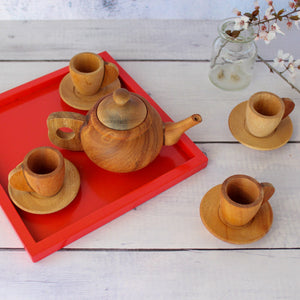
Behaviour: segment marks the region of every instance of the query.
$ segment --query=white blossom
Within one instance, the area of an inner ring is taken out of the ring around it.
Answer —
[[[270,31],[270,33],[269,31],[264,39],[265,43],[265,44],[269,44],[271,40],[275,39],[276,38],[276,34],[275,31]]]
[[[300,59],[296,59],[298,60],[295,60],[294,64],[296,68],[297,66],[297,69],[300,65]]]
[[[271,31],[273,31],[279,33],[283,35],[285,35],[285,33],[280,30],[280,28],[277,23],[275,23],[271,25]]]
[[[272,24],[269,33],[268,31],[266,37],[262,32],[263,39],[264,39],[266,44],[269,44],[271,40],[275,39],[276,37],[276,33],[281,33],[279,34],[285,35],[280,29],[280,27],[275,23],[273,24]]]
[[[273,10],[274,12],[273,6],[268,6],[268,8],[266,9],[264,17],[269,20],[270,19],[275,17],[272,15]]]
[[[237,18],[234,20],[235,22],[233,29],[236,30],[247,29],[249,24],[249,17],[245,16],[241,16],[243,17]]]
[[[281,50],[279,50],[277,56],[274,60],[273,66],[279,71],[283,73],[283,72],[288,71],[289,76],[293,79],[296,77],[298,69],[300,65],[300,59],[294,60],[294,57],[288,53],[283,53],[283,51]]]
[[[298,68],[298,67],[300,64],[300,59],[294,60],[293,56],[291,55],[289,58],[288,64],[287,69],[288,67],[289,74],[291,78],[295,78],[297,74]]]
[[[283,50],[279,50],[277,54],[277,56],[274,60],[274,67],[278,67],[283,68],[284,66],[285,60],[287,60],[290,56],[290,54],[288,53],[283,53]]]
[[[263,39],[261,40],[266,40],[267,38],[267,32],[265,31],[260,31],[255,39],[256,40]]]

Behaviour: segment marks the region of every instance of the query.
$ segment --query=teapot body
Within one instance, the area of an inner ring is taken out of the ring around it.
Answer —
[[[153,161],[158,155],[163,145],[163,123],[157,111],[146,101],[144,101],[147,108],[147,115],[145,119],[140,125],[128,130],[118,130],[109,128],[100,122],[97,116],[97,105],[87,114],[85,122],[81,128],[80,137],[83,149],[87,155],[95,164],[104,169],[112,172],[125,173],[139,170],[143,168]]]
[[[159,113],[150,104],[147,100],[137,94],[131,93],[125,89],[118,89],[112,94],[104,97],[98,101],[86,116],[75,112],[55,112],[50,114],[47,119],[48,135],[51,142],[57,146],[66,149],[74,151],[84,151],[89,158],[97,165],[106,170],[119,173],[125,173],[139,170],[150,164],[159,154],[163,145],[171,146],[177,143],[183,133],[188,129],[200,123],[203,120],[199,114],[195,114],[185,119],[175,123],[171,122],[163,123]],[[69,128],[71,132],[65,131],[64,128]]]

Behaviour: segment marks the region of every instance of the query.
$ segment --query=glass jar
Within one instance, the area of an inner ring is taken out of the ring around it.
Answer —
[[[219,35],[215,40],[213,44],[209,76],[212,83],[218,87],[225,90],[239,90],[248,86],[252,78],[253,69],[257,53],[257,49],[254,40],[256,36],[252,27],[248,27],[248,29],[242,29],[238,37],[234,38],[227,34],[226,31],[234,31],[235,18],[231,18],[223,21],[218,28]]]

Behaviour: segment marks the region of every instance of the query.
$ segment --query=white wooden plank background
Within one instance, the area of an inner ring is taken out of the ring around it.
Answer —
[[[36,264],[32,263],[1,209],[0,210],[0,299],[111,299],[297,299],[300,292],[299,284],[300,268],[300,211],[299,116],[300,96],[277,76],[269,73],[263,63],[256,63],[255,77],[249,87],[240,92],[224,92],[214,87],[207,78],[211,43],[215,35],[216,22],[177,20],[118,20],[98,20],[94,21],[5,21],[0,22],[0,92],[4,91],[65,66],[72,55],[83,50],[98,52],[107,50],[175,121],[198,111],[203,117],[203,123],[187,133],[208,156],[209,164],[205,169],[108,224],[100,228]],[[209,189],[235,173],[243,173],[274,184],[276,192],[271,201],[274,214],[274,222],[269,233],[261,240],[245,246],[227,244],[215,238],[202,225],[199,215],[199,206],[202,198]],[[291,116],[294,126],[294,132],[290,143],[277,150],[265,152],[248,149],[234,140],[227,126],[228,115],[234,106],[258,90],[268,90],[295,100],[296,108]],[[281,45],[280,41],[261,50],[270,60],[272,52],[276,53],[278,46],[287,46],[299,54],[299,32],[293,31],[286,38],[288,43]]]
[[[165,252],[159,251],[83,251],[60,251],[53,257],[36,264],[28,263],[25,258],[25,254],[18,251],[1,253],[0,259],[2,275],[0,295],[2,299],[20,299],[24,300],[41,299],[65,299],[87,300],[94,299],[112,299],[116,300],[133,299],[236,299],[297,299],[299,291],[299,274],[298,263],[300,258],[298,250],[279,250],[251,251],[247,250],[235,251],[169,251]]]
[[[182,119],[188,115],[197,112],[201,114],[204,120],[202,124],[193,128],[188,131],[188,135],[195,141],[199,142],[222,141],[235,141],[226,125],[229,113],[239,102],[247,100],[255,91],[260,91],[264,90],[273,92],[282,97],[289,97],[296,102],[296,106],[295,111],[291,114],[291,118],[300,113],[300,94],[290,88],[279,76],[270,73],[267,67],[262,63],[257,63],[255,67],[255,74],[253,80],[248,88],[238,92],[225,92],[214,87],[210,82],[208,78],[209,62],[176,61],[172,62],[168,61],[119,61],[120,64],[141,86],[170,116],[173,120],[178,120]],[[29,80],[44,75],[57,69],[66,66],[69,62],[32,62],[2,62],[1,66],[2,71],[0,75],[0,92],[1,92],[27,82]],[[296,126],[291,141],[300,141],[300,132]]]
[[[29,20],[90,19],[149,19],[221,19],[233,16],[232,11],[234,7],[244,12],[253,10],[254,6],[252,1],[248,1],[230,0],[226,1],[218,0],[211,1],[199,0],[157,0],[153,1],[145,0],[102,0],[104,1],[94,0],[85,1],[77,0],[62,1],[56,0],[49,1],[29,0],[22,0],[16,1],[6,0],[2,0],[0,4],[0,19],[5,20]],[[276,0],[275,2],[279,9],[288,7],[288,3],[284,0]],[[261,9],[264,11],[268,5],[264,1],[260,0]]]
[[[247,245],[247,248],[300,248],[300,229],[298,218],[300,211],[298,197],[300,170],[299,164],[295,164],[300,148],[300,144],[289,144],[284,147],[272,152],[262,152],[249,149],[239,144],[209,144],[199,144],[200,149],[208,155],[209,165],[203,170],[140,206],[90,234],[71,244],[67,248],[136,249],[199,249],[222,248],[243,248],[244,246],[231,245],[218,240],[208,233],[202,224],[199,215],[199,207],[201,199],[208,190],[215,185],[222,183],[224,179],[234,174],[246,174],[256,178],[260,181],[269,181],[276,187],[276,193],[271,200],[274,216],[274,223],[269,233],[260,241]],[[0,227],[0,247],[9,248],[13,246],[18,248],[22,246],[18,240],[1,210]],[[287,169],[289,174],[283,174]]]
[[[108,50],[116,60],[197,60],[210,60],[211,46],[217,35],[218,21],[202,20],[126,20],[100,20],[88,20],[32,21],[0,21],[0,37],[1,41],[0,60],[67,60],[78,52],[89,50],[94,52]],[[282,25],[285,36],[280,35],[268,46],[262,41],[258,42],[259,53],[266,59],[273,59],[276,55],[279,48],[294,55],[295,59],[300,51],[299,35],[300,31],[295,27],[289,30]]]

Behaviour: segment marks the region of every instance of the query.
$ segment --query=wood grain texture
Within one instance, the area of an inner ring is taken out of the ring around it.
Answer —
[[[140,0],[137,2],[134,0],[126,0],[120,1],[110,0],[102,1],[92,0],[83,2],[79,0],[71,0],[67,2],[64,1],[53,4],[36,0],[21,0],[14,4],[9,0],[3,0],[0,12],[0,19],[11,20],[37,20],[50,20],[52,19],[57,20],[74,19],[72,20],[85,19],[178,19],[204,19],[208,17],[211,19],[221,19],[229,17],[233,15],[232,8],[235,7],[242,11],[248,11],[252,9],[254,4],[237,0],[232,0],[228,1],[216,0],[212,3],[204,0],[186,0],[184,3],[180,0],[174,0],[170,1],[162,0],[151,1],[145,0]],[[287,5],[286,0],[276,0],[276,5],[284,7]],[[263,2],[260,4],[263,11],[267,8],[267,4]]]
[[[119,71],[117,67],[117,66],[112,63],[108,62],[108,63],[106,62],[104,67],[105,67],[104,77],[101,84],[101,88],[103,88],[111,84],[117,79],[119,75]]]
[[[78,113],[66,112],[55,112],[50,114],[47,120],[48,134],[50,141],[55,145],[69,150],[78,151],[84,151],[91,160],[98,166],[106,170],[119,173],[126,173],[136,171],[142,169],[154,160],[160,152],[163,145],[171,146],[177,143],[183,133],[188,129],[202,121],[200,115],[194,115],[181,121],[164,125],[161,118],[158,113],[145,99],[135,94],[130,94],[126,89],[118,89],[113,95],[102,98],[89,112],[86,117]],[[65,127],[72,129],[72,134],[63,132],[60,128]],[[137,107],[135,103],[142,108],[137,111],[142,114],[141,117],[134,114]],[[114,110],[110,109],[110,104],[113,104]],[[124,92],[127,97],[120,97]]]
[[[295,107],[295,103],[289,98],[284,98],[286,97],[282,98],[283,101],[285,106],[285,110],[284,114],[282,118],[284,119],[285,118],[293,111]]]
[[[69,72],[60,82],[59,91],[60,96],[63,101],[70,106],[77,109],[87,111],[91,109],[98,101],[101,98],[108,94],[112,93],[116,89],[121,87],[120,81],[118,78],[110,84],[100,88],[95,94],[91,95],[83,95],[77,92],[74,88],[74,86]]]
[[[10,185],[19,190],[23,191],[32,192],[34,191],[29,185],[24,175],[22,163],[21,163],[8,174],[8,181],[10,184]]]
[[[258,92],[251,96],[247,102],[245,117],[245,126],[249,131],[253,135],[257,137],[266,137],[273,133],[278,126],[282,119],[286,117],[291,113],[295,106],[291,99],[285,98],[281,98],[274,94],[269,92]]]
[[[114,91],[112,95],[107,97],[100,102],[97,108],[96,113],[98,118],[101,123],[109,128],[117,130],[128,130],[140,125],[147,117],[147,108],[142,99],[135,94],[130,93],[127,89],[121,88]]]
[[[80,187],[80,175],[76,167],[69,161],[65,159],[66,170],[63,184],[59,192],[54,195],[47,197],[42,197],[34,193],[30,193],[23,191],[18,190],[9,185],[8,188],[10,197],[15,205],[21,209],[27,212],[34,214],[48,214],[59,211],[64,208],[72,202],[75,198],[77,194]]]
[[[260,121],[260,126],[256,127],[256,123],[252,120],[269,121],[265,118],[260,119],[258,115],[254,118],[249,118],[248,101],[244,101],[236,106],[234,108],[231,112],[228,119],[228,125],[232,134],[237,141],[246,146],[253,149],[258,150],[265,151],[274,150],[279,148],[283,146],[290,140],[293,133],[293,123],[289,117],[282,120],[277,118],[278,127],[272,132],[266,136],[258,137],[250,133],[248,128],[252,121],[253,127],[252,125],[251,129],[256,129],[256,134],[258,129],[266,129],[266,123]],[[271,121],[271,126],[273,124],[272,119]]]
[[[225,178],[235,174],[245,174],[253,177],[260,181],[268,181],[274,185],[276,192],[270,200],[274,215],[273,225],[264,239],[250,245],[251,248],[289,248],[300,247],[300,229],[298,225],[298,217],[300,208],[298,204],[298,190],[300,174],[299,164],[296,162],[300,148],[298,144],[289,144],[285,147],[271,152],[262,152],[253,150],[238,144],[205,144],[198,146],[209,156],[209,164],[205,169],[160,195],[154,198],[93,233],[73,243],[70,247],[95,247],[133,249],[189,249],[234,248],[233,246],[217,239],[207,232],[200,219],[199,212],[200,201],[206,192],[212,187],[223,182]],[[288,175],[284,171],[289,170]],[[285,177],[280,175],[285,173]]]
[[[147,115],[144,121],[139,125],[133,128],[126,130],[114,130],[103,125],[98,118],[97,105],[88,113],[85,126],[82,127],[80,135],[83,148],[88,157],[97,165],[102,168],[113,172],[124,173],[138,170],[146,166],[155,159],[161,150],[163,143],[163,123],[157,111],[146,101],[143,101],[146,107]]]
[[[98,55],[94,53],[87,52],[83,52],[77,54],[70,59],[69,68],[69,72],[71,76],[72,82],[75,88],[80,94],[90,96],[96,94],[100,87],[103,80],[105,71],[104,62],[102,58]]]
[[[217,197],[220,199],[219,215],[223,222],[228,225],[233,227],[246,226],[255,218],[262,205],[265,200],[265,194],[264,187],[253,178],[249,176],[242,174],[235,174],[226,179],[223,183],[221,190],[221,195]]]
[[[201,201],[200,208],[200,214],[203,224],[210,233],[217,238],[225,242],[235,244],[249,244],[259,240],[267,234],[271,227],[273,220],[273,212],[270,204],[266,203],[259,209],[251,221],[242,226],[233,226],[227,222],[234,223],[233,218],[229,219],[229,213],[225,214],[224,206],[220,197],[222,186],[218,184],[207,192]]]
[[[267,235],[261,240],[249,245],[250,248],[300,248],[300,226],[298,226],[298,217],[300,213],[300,207],[298,201],[299,196],[298,192],[300,173],[299,153],[300,149],[300,144],[288,144],[284,147],[270,152],[255,151],[239,144],[220,144],[216,143],[210,144],[199,144],[200,149],[206,153],[209,158],[209,165],[203,170],[131,211],[69,245],[67,248],[80,248],[91,249],[95,248],[106,249],[220,249],[231,249],[237,247],[219,240],[209,233],[202,224],[199,214],[199,208],[201,200],[207,191],[214,186],[220,184],[228,177],[234,174],[245,174],[253,177],[260,182],[265,181],[271,182],[277,190],[270,200],[274,215],[273,225]],[[0,248],[21,247],[21,243],[16,236],[2,210],[0,210]]]
[[[263,63],[256,63],[254,73],[255,75],[249,87],[244,90],[237,92],[225,92],[218,89],[211,84],[208,78],[208,73],[209,63],[205,62],[168,62],[164,61],[160,62],[145,62],[141,61],[135,62],[130,61],[126,62],[121,61],[120,64],[162,108],[174,120],[181,120],[197,111],[200,114],[203,120],[200,125],[190,129],[187,134],[193,141],[204,142],[214,141],[215,142],[237,142],[226,125],[230,113],[236,105],[243,101],[248,100],[251,95],[258,91],[271,91],[281,97],[289,97],[296,103],[295,108],[290,117],[294,125],[294,130],[290,141],[300,141],[300,132],[298,126],[298,117],[300,114],[300,96],[297,92],[292,90],[285,82],[275,74],[271,74]],[[1,70],[0,79],[0,92],[4,91],[68,65],[68,61],[61,62],[0,62]]]
[[[210,159],[207,168],[127,213],[36,264],[32,263],[1,208],[0,211],[0,270],[3,275],[0,281],[0,297],[4,299],[88,299],[240,299],[270,299],[279,298],[296,299],[300,292],[299,269],[300,228],[299,223],[300,133],[299,128],[300,96],[275,74],[271,74],[263,63],[256,63],[252,82],[246,89],[238,92],[224,92],[214,87],[208,80],[208,75],[211,45],[217,33],[215,21],[187,20],[102,20],[45,22],[34,21],[0,22],[1,49],[0,54],[0,88],[1,92],[67,65],[69,60],[74,54],[84,51],[99,52],[106,49],[152,98],[175,120],[180,120],[196,111],[201,114],[203,121],[201,125],[190,129],[187,134]],[[272,226],[264,238],[246,246],[234,245],[221,241],[208,232],[200,220],[199,207],[201,199],[209,189],[221,183],[230,175],[239,173],[250,175],[258,180],[271,182],[277,190],[270,200],[274,215]],[[265,152],[252,150],[238,143],[231,134],[227,124],[229,114],[237,104],[248,99],[254,92],[266,90],[293,100],[296,105],[290,117],[293,123],[294,129],[291,141],[279,149]],[[268,46],[258,42],[258,51],[264,58],[273,59],[279,48],[296,56],[299,52],[298,31],[293,30],[289,32],[284,29],[286,36],[280,36]],[[296,82],[299,86],[299,77]]]
[[[116,60],[209,60],[211,55],[211,46],[218,33],[217,32],[218,21],[204,20],[154,20],[108,20],[98,19],[100,20],[52,21],[0,21],[0,38],[3,44],[0,55],[0,60],[63,60],[69,60],[74,55],[80,52],[88,51],[98,53],[107,49]],[[283,23],[281,29],[285,32],[285,36],[278,35],[276,40],[272,40],[272,46],[266,44],[262,41],[257,42],[259,55],[266,59],[273,59],[277,54],[278,49],[284,48],[284,52],[290,52],[296,56],[300,49],[298,41],[295,37],[298,33],[296,28],[289,30],[285,28]],[[289,47],[282,47],[283,43]],[[19,45],[23,45],[21,51]]]
[[[0,272],[6,275],[2,277],[0,295],[2,299],[20,299],[24,300],[39,299],[113,299],[173,299],[177,300],[186,299],[198,300],[199,298],[208,299],[255,299],[259,296],[262,299],[270,300],[276,298],[296,299],[299,291],[299,268],[300,252],[296,250],[262,250],[204,251],[191,250],[187,251],[123,251],[103,251],[91,250],[67,251],[63,250],[36,264],[29,262],[24,251],[16,251],[2,250],[0,258]]]
[[[164,123],[164,145],[170,146],[175,144],[178,142],[182,135],[184,133],[189,129],[197,125],[202,122],[202,117],[198,114],[193,114],[193,115],[178,122],[174,123],[175,122],[170,122]]]
[[[83,151],[83,149],[80,137],[81,129],[86,119],[85,115],[77,113],[71,112],[54,112],[49,115],[47,119],[48,135],[50,141],[55,145],[64,149],[75,151]],[[72,131],[63,131],[62,128],[67,128]]]

